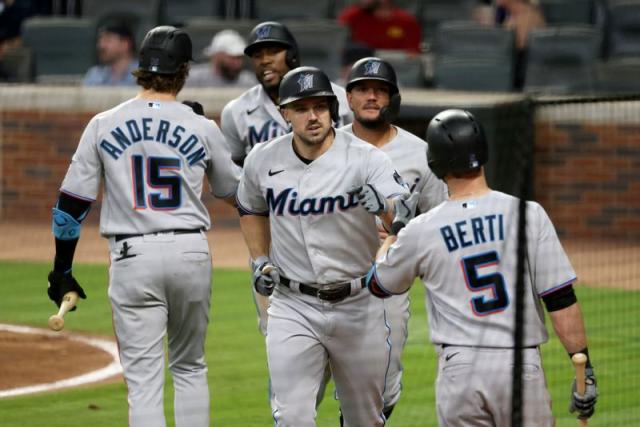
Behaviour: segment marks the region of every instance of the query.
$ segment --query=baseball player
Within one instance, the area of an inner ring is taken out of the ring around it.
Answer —
[[[254,262],[254,286],[261,295],[272,295],[268,313],[266,344],[272,388],[272,409],[276,426],[314,427],[316,395],[323,379],[326,365],[330,363],[346,426],[382,426],[385,422],[382,395],[389,358],[388,331],[383,303],[362,291],[364,278],[378,244],[374,214],[383,216],[393,211],[393,198],[408,193],[400,176],[394,171],[391,161],[383,152],[345,132],[333,129],[330,123],[338,118],[338,103],[329,80],[323,72],[314,67],[300,67],[285,74],[279,89],[281,110],[294,132],[253,148],[247,157],[239,187],[237,200],[244,237]]]
[[[515,291],[518,242],[518,198],[489,189],[486,182],[483,167],[488,157],[487,143],[482,127],[469,112],[461,110],[445,110],[432,119],[427,131],[429,166],[437,177],[447,182],[450,200],[410,221],[414,196],[398,204],[395,224],[409,224],[396,235],[388,236],[378,253],[378,259],[366,278],[370,292],[382,298],[407,292],[416,277],[420,277],[425,285],[431,339],[440,355],[436,388],[437,410],[440,426],[510,426],[513,347],[514,306],[511,302]],[[580,351],[588,356],[587,341],[581,312],[572,286],[577,278],[544,209],[538,204],[529,200],[527,207],[524,326],[523,426],[552,426],[554,422],[539,351],[539,346],[548,340],[542,307],[544,303],[559,339],[570,355]],[[572,392],[571,411],[577,411],[580,418],[588,418],[593,414],[597,393],[593,367],[587,362],[585,395]]]
[[[148,32],[141,45],[138,68],[134,74],[141,89],[138,96],[92,118],[85,130],[60,189],[59,198],[53,210],[53,232],[56,243],[54,269],[49,275],[49,297],[59,305],[65,293],[74,289],[85,299],[84,291],[72,275],[72,261],[82,222],[99,191],[102,177],[104,184],[99,232],[109,240],[110,262],[108,294],[112,305],[114,327],[128,392],[130,426],[164,426],[163,394],[164,374],[164,335],[168,336],[168,358],[174,386],[176,426],[209,426],[209,397],[204,349],[210,305],[212,269],[210,252],[204,231],[211,227],[208,211],[200,199],[204,177],[208,180],[215,196],[233,204],[241,170],[233,163],[222,133],[214,123],[176,100],[188,74],[192,51],[191,40],[185,32],[170,26],[160,26]]]
[[[441,203],[446,197],[446,185],[432,174],[427,166],[427,143],[403,129],[391,124],[397,116],[401,100],[395,70],[388,62],[374,57],[368,57],[355,62],[347,78],[346,88],[349,105],[354,114],[354,122],[340,129],[352,133],[359,138],[379,148],[388,155],[405,182],[410,186],[410,191],[419,191],[419,210],[425,212]],[[385,405],[384,415],[389,418],[400,396],[402,371],[401,356],[407,337],[410,302],[408,292],[385,300],[385,307],[391,330],[391,360],[384,397]],[[382,238],[386,237],[386,231],[382,228],[381,233]]]

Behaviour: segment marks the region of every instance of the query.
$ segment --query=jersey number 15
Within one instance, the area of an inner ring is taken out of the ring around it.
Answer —
[[[163,175],[163,172],[170,171],[179,171],[181,168],[180,158],[152,157],[148,157],[146,163],[144,157],[140,155],[133,155],[131,158],[133,183],[134,203],[134,209],[145,209],[148,207],[154,210],[172,210],[181,206],[181,194],[182,178],[178,175]],[[145,171],[145,162],[146,164],[146,174]],[[151,190],[160,190],[155,192]]]

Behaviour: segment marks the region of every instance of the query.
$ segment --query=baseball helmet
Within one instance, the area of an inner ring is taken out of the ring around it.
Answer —
[[[376,57],[367,57],[361,59],[354,63],[347,79],[346,90],[350,91],[359,81],[376,80],[384,82],[388,84],[390,88],[390,104],[380,109],[380,117],[387,122],[391,122],[396,119],[400,108],[401,97],[399,92],[396,74],[394,69],[388,62]]]
[[[287,50],[286,57],[286,63],[290,69],[294,69],[300,65],[300,60],[298,47],[295,39],[292,34],[286,26],[278,22],[272,21],[268,21],[259,24],[251,30],[247,40],[247,45],[244,52],[250,58],[255,49],[265,44],[279,44],[285,46]]]
[[[441,179],[448,173],[462,173],[477,170],[488,161],[488,146],[483,127],[469,111],[457,109],[448,109],[437,114],[430,122],[427,129],[426,138],[428,145],[428,164],[434,175]]]
[[[304,67],[299,67],[288,72],[283,78],[279,88],[280,107],[303,98],[314,97],[328,97],[330,100],[330,107],[331,117],[334,122],[339,122],[338,103],[337,98],[332,88],[331,82],[325,73],[319,69],[314,67],[306,66]]]
[[[181,65],[193,59],[192,56],[192,43],[188,34],[184,31],[171,26],[158,26],[149,31],[143,40],[139,54],[139,69],[158,74],[174,74],[178,72]]]

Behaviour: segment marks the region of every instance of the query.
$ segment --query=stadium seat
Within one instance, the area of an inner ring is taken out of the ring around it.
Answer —
[[[385,60],[391,64],[395,71],[397,76],[399,86],[407,88],[416,88],[425,86],[425,72],[421,57],[409,55],[403,51],[393,50],[376,50],[375,55]]]
[[[436,88],[453,90],[504,91],[510,91],[513,87],[513,77],[515,62],[514,50],[515,36],[512,31],[499,27],[490,27],[467,21],[448,21],[440,24],[436,33],[433,46],[434,57],[434,68],[433,83]]]
[[[441,23],[449,21],[461,20],[459,21],[471,20],[472,16],[472,12],[476,2],[472,0],[424,0],[422,5],[419,10],[418,19],[421,24],[423,39],[430,43],[434,38]]]
[[[159,25],[163,17],[162,14],[163,0],[110,0],[106,1],[102,0],[83,0],[82,5],[82,17],[94,19],[98,29],[106,21],[117,19],[125,22],[130,26],[134,33],[137,46],[139,46],[146,33],[152,28]]]
[[[640,94],[640,57],[626,57],[628,58],[615,59],[597,64],[596,73],[595,90],[600,93],[619,94]]]
[[[346,44],[348,36],[348,29],[333,20],[315,20],[313,21],[283,21],[295,37],[299,47],[301,60],[302,65],[316,66],[324,71],[333,81],[340,77],[341,59],[342,52]]]
[[[96,30],[94,21],[89,19],[61,17],[36,17],[25,20],[22,28],[24,44],[32,50],[37,81],[41,81],[51,75],[84,75],[87,69],[95,63],[96,55]]]
[[[424,0],[395,0],[394,4],[403,9],[417,16],[419,16]],[[336,17],[345,7],[349,6],[358,2],[358,0],[334,0],[336,12]]]
[[[311,1],[289,0],[260,0],[255,2],[255,17],[260,21],[272,20],[303,19],[313,20],[320,19],[328,19],[334,17],[334,7],[333,0],[315,0]]]
[[[13,47],[5,50],[2,57],[2,68],[9,74],[9,78],[8,82],[15,83],[24,83],[33,81],[34,76],[33,59],[31,49],[26,47]]]
[[[182,25],[189,19],[200,17],[206,18],[215,16],[217,11],[214,3],[210,0],[166,0],[166,2],[164,22],[171,25]]]
[[[540,7],[547,23],[552,25],[567,24],[594,24],[595,0],[540,0]]]
[[[580,26],[576,25],[541,28],[532,31],[529,36],[524,91],[532,92],[569,93],[594,90],[595,66],[599,57],[602,41],[601,32],[590,26]]]
[[[203,49],[210,44],[213,36],[220,31],[227,29],[233,29],[239,32],[245,39],[251,30],[258,22],[245,20],[227,20],[215,18],[192,18],[185,22],[184,30],[191,36],[193,47],[193,53],[195,61],[200,61],[205,59],[202,53]]]
[[[609,0],[607,4],[608,21],[607,30],[607,43],[606,54],[610,57],[635,56],[640,56],[640,0]]]

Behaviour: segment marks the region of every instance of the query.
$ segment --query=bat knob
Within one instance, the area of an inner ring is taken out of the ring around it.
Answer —
[[[587,360],[587,358],[585,354],[581,353],[577,353],[572,356],[572,360],[574,364],[578,365],[582,365],[586,364]]]
[[[55,314],[49,317],[48,324],[51,330],[58,331],[62,330],[64,326],[64,318],[59,315]]]

